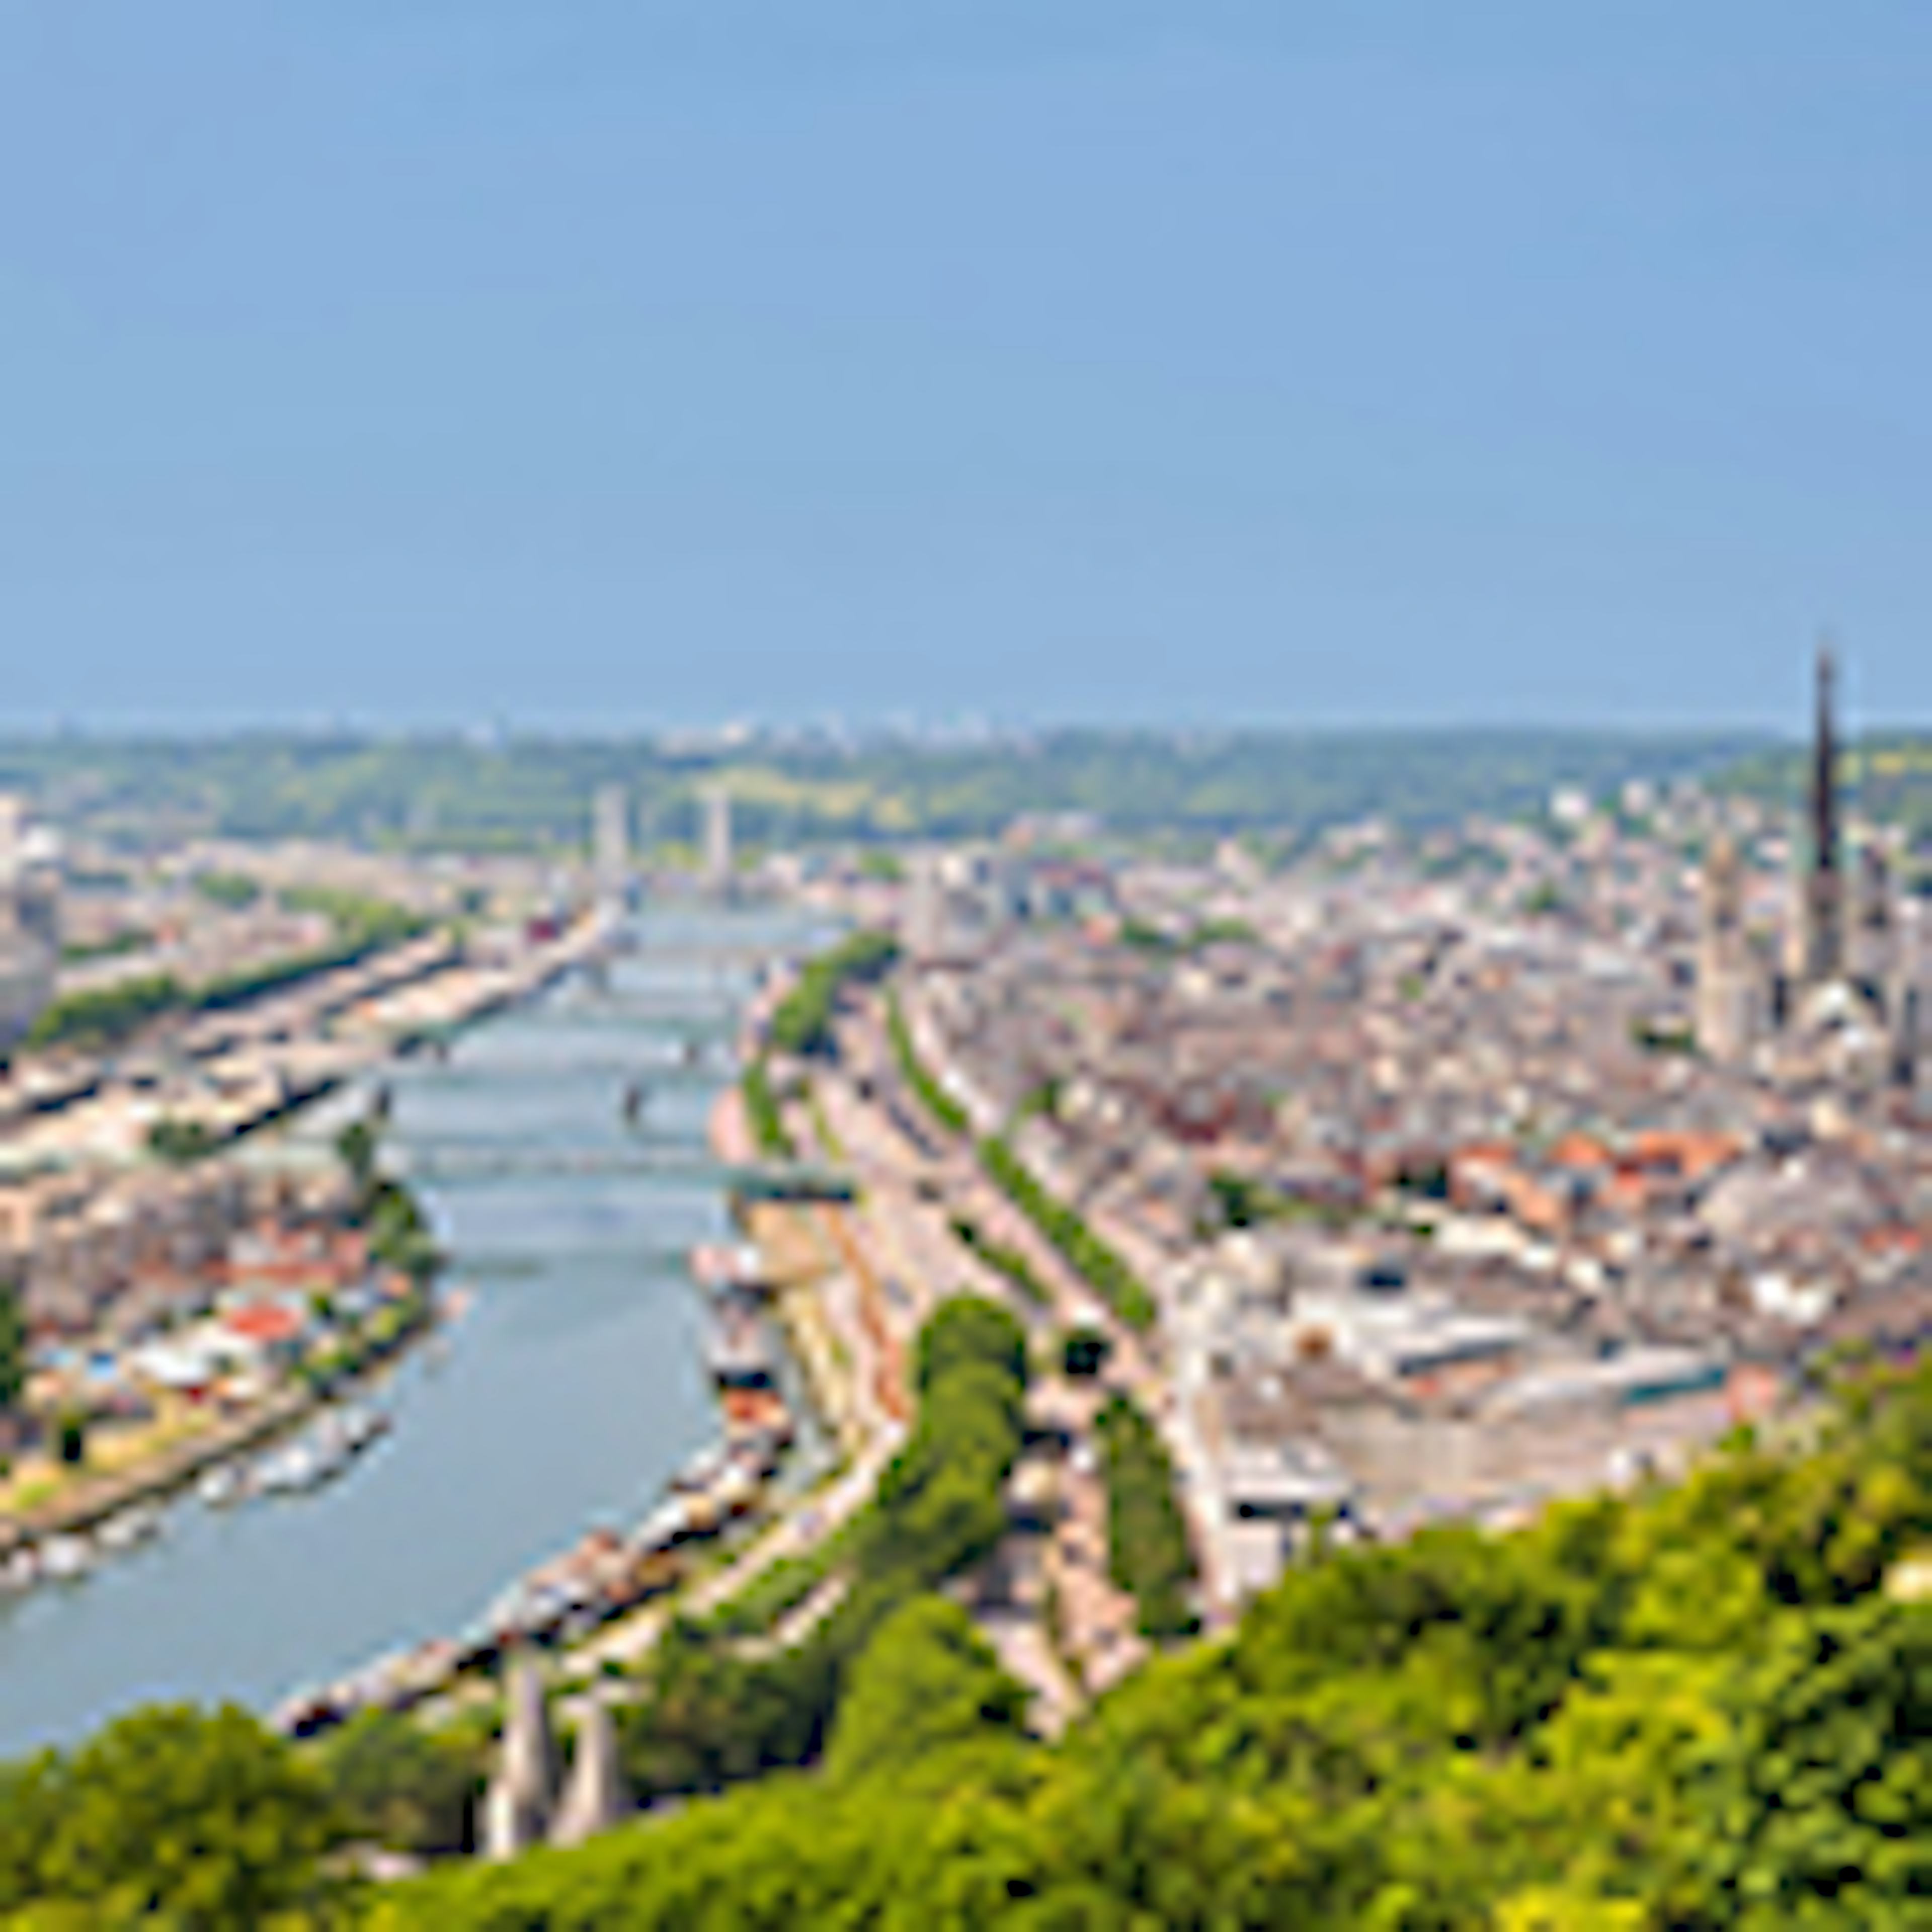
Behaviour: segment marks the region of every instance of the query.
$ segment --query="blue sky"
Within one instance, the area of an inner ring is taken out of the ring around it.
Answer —
[[[1554,5],[1048,0],[618,0],[0,1],[0,723],[280,721],[636,725],[758,719],[1802,724],[1806,654],[1822,622],[1843,638],[1855,718],[1932,722],[1932,8],[1865,0]]]

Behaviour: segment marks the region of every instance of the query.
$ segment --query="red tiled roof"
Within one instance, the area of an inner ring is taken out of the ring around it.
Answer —
[[[302,1316],[293,1310],[274,1302],[253,1303],[230,1312],[224,1318],[226,1327],[247,1340],[268,1345],[295,1339],[301,1334],[304,1323]]]

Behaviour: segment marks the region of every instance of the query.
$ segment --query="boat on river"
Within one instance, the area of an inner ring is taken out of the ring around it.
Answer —
[[[711,1294],[722,1298],[757,1296],[769,1292],[770,1286],[759,1249],[752,1243],[700,1243],[691,1251],[690,1267],[694,1280]]]
[[[212,1508],[224,1508],[244,1500],[250,1486],[246,1470],[239,1463],[226,1462],[213,1465],[202,1472],[196,1484],[196,1494],[203,1504]]]
[[[80,1580],[92,1568],[95,1554],[92,1544],[86,1537],[77,1534],[59,1534],[47,1538],[40,1547],[40,1575],[48,1582],[68,1582]]]
[[[353,1459],[374,1442],[390,1426],[384,1412],[362,1404],[352,1403],[326,1411],[304,1434],[270,1452],[256,1464],[253,1485],[260,1494],[298,1493],[314,1490],[340,1474]]]
[[[102,1522],[96,1534],[98,1546],[104,1553],[123,1552],[160,1534],[163,1522],[160,1510],[152,1505],[136,1504]]]
[[[298,1493],[317,1486],[325,1478],[326,1471],[324,1460],[314,1445],[306,1438],[300,1438],[273,1450],[256,1462],[253,1474],[253,1487],[258,1494],[268,1495]]]
[[[721,1442],[710,1445],[691,1458],[670,1479],[670,1487],[674,1493],[688,1494],[707,1490],[722,1478],[729,1467],[730,1453],[729,1444]]]
[[[706,1340],[705,1352],[707,1365],[716,1383],[723,1388],[751,1389],[770,1388],[776,1382],[776,1352],[768,1335],[758,1318],[736,1302],[723,1302],[718,1306]]]

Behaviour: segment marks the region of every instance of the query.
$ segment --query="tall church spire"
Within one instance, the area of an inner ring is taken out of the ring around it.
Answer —
[[[1805,974],[1814,984],[1836,978],[1842,970],[1842,914],[1836,770],[1838,758],[1834,712],[1835,658],[1828,640],[1820,644],[1816,659],[1814,734],[1810,790],[1810,866],[1804,898],[1806,918]]]

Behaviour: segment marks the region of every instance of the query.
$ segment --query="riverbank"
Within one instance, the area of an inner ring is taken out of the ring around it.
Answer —
[[[727,1562],[682,1580],[677,1594],[619,1621],[571,1652],[562,1666],[564,1676],[584,1680],[611,1668],[629,1670],[644,1660],[676,1614],[709,1618],[754,1591],[770,1574],[811,1561],[872,1500],[885,1468],[905,1440],[904,1422],[874,1400],[878,1372],[855,1280],[843,1274],[841,1249],[826,1230],[826,1216],[845,1212],[842,1208],[760,1199],[736,1202],[734,1215],[744,1240],[738,1251],[696,1256],[694,1272],[757,1285],[782,1330],[817,1417],[837,1445],[837,1460],[817,1482],[797,1490]],[[750,1138],[741,1090],[734,1083],[716,1096],[706,1118],[712,1152],[730,1166],[741,1161]]]
[[[580,1678],[610,1666],[633,1666],[647,1653],[676,1613],[710,1616],[778,1564],[808,1556],[867,1503],[906,1429],[903,1355],[876,1313],[880,1288],[838,1204],[756,1198],[731,1204],[742,1242],[694,1250],[691,1274],[718,1306],[758,1304],[782,1334],[812,1411],[838,1447],[836,1466],[772,1507],[798,1419],[766,1389],[721,1388],[724,1441],[699,1453],[672,1481],[666,1498],[628,1532],[597,1531],[512,1582],[479,1620],[454,1637],[431,1640],[285,1701],[274,1720],[291,1735],[311,1736],[370,1707],[404,1712],[436,1700],[460,1700],[464,1681],[488,1676],[513,1644],[557,1650],[562,1674]],[[712,1099],[705,1132],[711,1154],[728,1169],[742,1164],[750,1142],[740,1089],[730,1084]],[[743,1546],[721,1562],[704,1554],[708,1545],[735,1534]]]
[[[820,1513],[846,1462],[878,1447],[875,1438],[854,1430],[851,1379],[814,1298],[826,1266],[824,1251],[794,1223],[800,1210],[760,1203],[738,1212],[742,1244],[700,1244],[689,1258],[692,1287],[710,1300],[713,1326],[706,1347],[722,1431],[672,1475],[661,1498],[627,1528],[598,1528],[511,1581],[480,1616],[453,1634],[430,1638],[284,1700],[271,1720],[289,1736],[312,1736],[371,1708],[403,1712],[436,1700],[461,1700],[466,1682],[487,1678],[512,1648],[532,1646],[562,1652],[566,1672],[608,1660],[634,1662],[651,1645],[679,1602],[713,1607],[777,1557],[810,1546],[790,1526],[797,1513]],[[784,1512],[772,1510],[788,1462],[807,1422],[831,1430],[840,1462],[809,1495],[787,1497]],[[706,1110],[706,1139],[713,1156],[729,1166],[740,1142],[736,1088],[727,1085]],[[802,1416],[782,1391],[784,1376],[764,1340],[767,1320],[789,1350],[812,1416]],[[758,1539],[752,1550],[718,1562],[706,1552],[731,1538]],[[741,1568],[776,1530],[780,1540],[769,1556]],[[877,1474],[876,1456],[866,1456],[866,1493]]]
[[[156,1410],[152,1424],[130,1432],[134,1444],[112,1443],[108,1469],[74,1472],[53,1457],[8,1481],[0,1468],[0,1587],[27,1575],[21,1556],[48,1538],[78,1535],[130,1508],[164,1499],[214,1466],[250,1451],[333,1399],[340,1383],[371,1373],[434,1321],[434,1305],[410,1283],[392,1278],[373,1288],[395,1311],[378,1341],[350,1330],[336,1345],[353,1354],[348,1372],[302,1378],[232,1400],[197,1386],[184,1399],[178,1376],[140,1374],[128,1393]],[[238,1142],[288,1122],[352,1077],[537,995],[585,958],[598,935],[587,920],[512,963],[467,967],[447,941],[418,939],[343,970],[353,985],[320,993],[316,1017],[340,1019],[362,1036],[356,1045],[342,1044],[328,1070],[270,1080],[229,1068],[223,1086],[228,1099],[218,1118],[168,1115],[177,1134],[197,1136],[205,1149],[194,1162],[220,1162]],[[158,1296],[146,1326],[164,1336],[178,1309],[221,1292],[220,1281],[188,1280]],[[323,1258],[304,1274],[310,1300],[332,1300],[352,1285]],[[70,1336],[64,1352],[94,1364],[120,1350],[112,1336]],[[382,1003],[394,998],[408,1002],[406,1012],[391,1012]],[[105,1310],[118,1317],[125,1293]],[[177,1342],[164,1351],[178,1360],[183,1352]]]
[[[432,1637],[382,1657],[324,1684],[294,1692],[275,1708],[270,1722],[287,1736],[312,1737],[369,1709],[404,1712],[434,1700],[460,1698],[466,1682],[485,1680],[511,1651],[533,1647],[567,1652],[706,1575],[702,1553],[709,1544],[766,1520],[768,1504],[800,1434],[800,1418],[772,1377],[720,1382],[718,1395],[723,1436],[693,1455],[669,1480],[664,1494],[637,1522],[621,1530],[602,1526],[508,1582],[479,1616],[450,1636]]]
[[[765,958],[806,942],[791,915],[672,908],[644,913],[598,972],[566,973],[560,983],[374,1073],[392,1102],[384,1161],[419,1194],[455,1279],[476,1285],[458,1347],[409,1350],[380,1400],[400,1422],[344,1480],[262,1507],[208,1508],[189,1496],[166,1512],[166,1534],[97,1570],[86,1589],[0,1596],[0,1754],[58,1740],[142,1697],[236,1698],[267,1711],[298,1684],[334,1678],[431,1635],[458,1635],[505,1589],[597,1528],[633,1527],[663,1499],[664,1482],[718,1436],[718,1400],[704,1372],[704,1311],[685,1264],[693,1246],[730,1235],[704,1126],[724,1056]],[[291,1120],[248,1166],[269,1186],[322,1173],[334,1131],[356,1108],[343,1105]],[[709,1568],[715,1545],[688,1546],[694,1565]]]
[[[231,1463],[290,1432],[317,1412],[369,1385],[392,1361],[398,1352],[436,1326],[440,1314],[433,1298],[424,1294],[390,1342],[371,1352],[356,1370],[326,1388],[302,1381],[284,1386],[237,1412],[185,1424],[194,1432],[175,1438],[126,1469],[77,1476],[70,1490],[37,1507],[29,1507],[0,1521],[0,1565],[53,1538],[85,1534],[130,1508],[170,1500],[213,1469]]]

